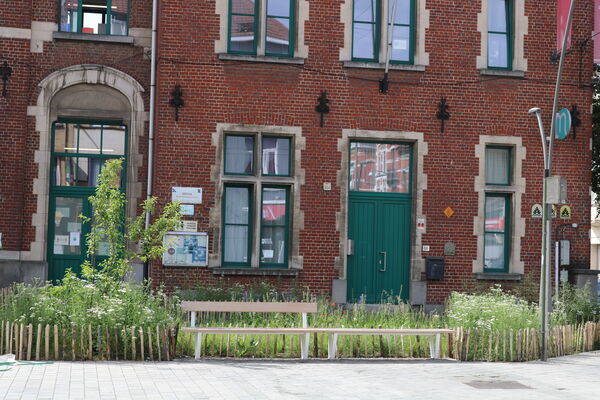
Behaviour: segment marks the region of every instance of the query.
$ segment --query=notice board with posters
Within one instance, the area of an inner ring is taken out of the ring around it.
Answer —
[[[166,232],[163,240],[163,244],[165,248],[163,255],[163,265],[174,267],[204,267],[208,265],[208,234],[205,232],[172,232]]]

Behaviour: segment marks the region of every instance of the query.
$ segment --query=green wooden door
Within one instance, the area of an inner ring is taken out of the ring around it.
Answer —
[[[412,200],[411,191],[411,175],[410,170],[412,147],[408,144],[357,142],[351,144],[348,219],[348,238],[352,244],[347,260],[348,302],[364,301],[371,304],[391,299],[409,300],[411,209]]]
[[[122,189],[125,190],[127,138],[127,127],[118,121],[99,121],[59,120],[52,125],[52,141],[48,227],[47,257],[48,263],[48,279],[55,282],[63,278],[67,269],[71,269],[75,274],[80,274],[82,264],[86,257],[86,236],[90,229],[89,224],[83,224],[80,215],[92,217],[92,210],[88,198],[94,193],[102,167],[107,160],[118,158],[124,159],[121,181]],[[107,246],[101,242],[93,260],[96,264],[102,261],[107,254]]]
[[[91,215],[88,198],[89,194],[78,194],[70,193],[61,195],[53,195],[50,199],[50,205],[48,237],[48,279],[55,282],[63,278],[66,271],[70,269],[78,275],[81,271],[81,265],[85,259],[86,254],[85,239],[89,229],[89,224],[83,224],[80,215]]]
[[[353,254],[348,256],[348,296],[350,302],[363,301],[370,303],[375,303],[398,296],[404,300],[408,299],[410,259],[410,225],[411,213],[410,201],[380,198],[374,198],[368,195],[351,195],[349,210],[349,228],[348,237],[353,243]]]

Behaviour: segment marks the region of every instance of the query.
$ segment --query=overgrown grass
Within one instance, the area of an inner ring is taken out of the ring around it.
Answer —
[[[475,295],[453,292],[448,301],[446,312],[447,324],[451,327],[478,328],[498,330],[532,328],[537,326],[539,320],[538,313],[538,307],[511,294],[504,292],[498,284],[497,286],[491,288],[489,292]]]
[[[99,280],[92,282],[78,278],[72,274],[67,274],[60,285],[55,286],[48,284],[37,286],[17,284],[12,287],[12,293],[0,307],[0,320],[12,321],[25,324],[78,325],[109,326],[115,328],[153,326],[172,326],[181,321],[182,315],[177,303],[177,299],[168,297],[161,292],[152,293],[147,285],[138,285],[110,280]]]
[[[590,295],[591,292],[589,286],[581,289],[567,283],[562,285],[559,291],[559,298],[554,300],[554,307],[552,315],[552,323],[555,325],[575,324],[590,321],[596,321],[600,320],[600,305],[595,297]]]

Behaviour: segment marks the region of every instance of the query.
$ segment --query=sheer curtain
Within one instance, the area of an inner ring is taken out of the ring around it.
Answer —
[[[493,148],[486,148],[486,183],[491,184],[510,184],[509,179],[509,149]]]
[[[248,247],[249,189],[245,187],[227,187],[225,191],[225,229],[224,262],[248,262],[247,256],[248,254]]]

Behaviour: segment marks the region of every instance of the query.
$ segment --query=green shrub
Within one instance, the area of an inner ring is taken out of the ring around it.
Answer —
[[[446,314],[449,326],[456,327],[494,329],[519,329],[536,327],[538,323],[538,310],[536,306],[504,291],[497,285],[486,293],[474,295],[453,292],[449,299]]]
[[[582,289],[576,287],[568,283],[564,283],[559,291],[559,298],[554,300],[554,305],[551,317],[552,324],[559,325],[575,324],[590,321],[596,321],[600,320],[600,304],[598,304],[596,298],[590,295],[591,292],[588,286]]]
[[[39,287],[22,284],[13,285],[13,292],[0,307],[0,320],[14,321],[26,324],[77,325],[109,326],[116,328],[135,326],[172,326],[182,319],[176,298],[169,298],[160,292],[153,294],[147,285],[137,285],[120,282],[106,282],[98,281],[94,283],[78,278],[73,273],[67,273],[61,285],[55,286],[49,284]]]

